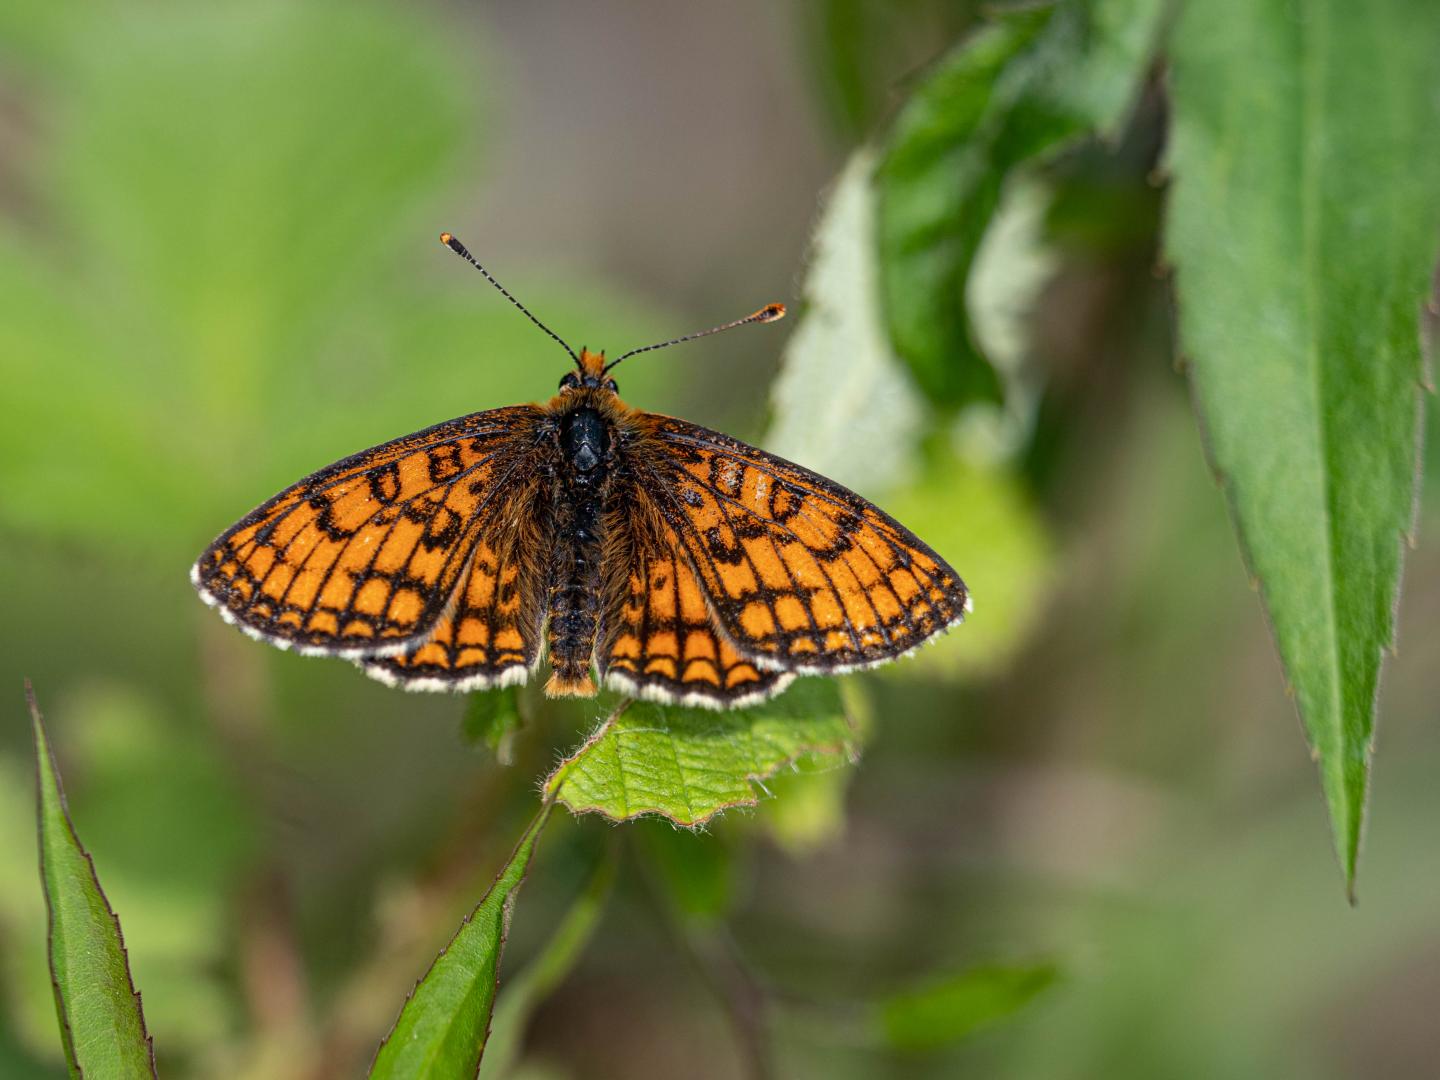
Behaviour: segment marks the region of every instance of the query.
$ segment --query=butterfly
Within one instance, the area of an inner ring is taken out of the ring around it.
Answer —
[[[440,238],[563,348],[574,362],[550,401],[474,413],[360,452],[297,482],[248,514],[207,547],[190,573],[202,599],[245,633],[283,649],[350,659],[380,681],[407,689],[464,691],[524,682],[549,655],[548,695],[593,697],[599,682],[634,697],[719,708],[747,705],[781,692],[797,674],[837,674],[896,659],[963,619],[971,604],[963,581],[939,555],[879,508],[831,480],[725,435],[676,418],[640,411],[621,401],[611,370],[629,357],[742,325],[779,320],[785,307],[775,303],[730,324],[630,351],[612,361],[582,348],[578,355],[506,290],[455,237]]]

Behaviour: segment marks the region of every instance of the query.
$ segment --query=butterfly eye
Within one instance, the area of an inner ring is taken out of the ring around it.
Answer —
[[[569,372],[564,375],[559,383],[559,389],[563,390],[575,387],[579,385],[579,380],[577,376],[574,372]]]
[[[613,379],[607,379],[604,384],[604,388],[612,392],[618,392],[618,383]]]

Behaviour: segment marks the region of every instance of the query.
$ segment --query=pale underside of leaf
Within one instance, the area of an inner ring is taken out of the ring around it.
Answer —
[[[781,369],[771,391],[773,419],[764,446],[783,457],[800,462],[858,491],[869,492],[896,487],[911,478],[912,465],[923,429],[924,406],[912,382],[892,350],[881,318],[874,252],[873,152],[863,149],[854,153],[830,192],[815,237],[805,284],[806,307],[784,350]]]

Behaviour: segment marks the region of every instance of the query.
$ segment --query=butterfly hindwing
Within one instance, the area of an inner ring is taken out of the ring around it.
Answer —
[[[423,643],[404,653],[360,661],[366,673],[390,685],[400,685],[407,689],[464,691],[522,682],[538,661],[545,615],[545,556],[553,543],[548,531],[550,517],[542,504],[548,493],[533,475],[501,494],[480,524],[463,585],[454,597],[450,608]]]
[[[653,416],[648,463],[663,515],[680,540],[708,593],[715,618],[738,650],[764,667],[797,673],[831,673],[876,664],[907,653],[935,634],[962,620],[967,606],[966,586],[945,561],[904,527],[858,495],[814,473],[741,442],[678,419]]]
[[[604,681],[624,693],[656,700],[716,708],[743,705],[777,694],[793,679],[790,674],[764,669],[739,652],[715,622],[706,599],[704,587],[678,537],[657,514],[648,513],[650,498],[642,489],[623,494],[607,521],[607,570],[602,591],[604,610],[595,661]]]
[[[214,542],[193,566],[192,579],[205,600],[252,636],[301,651],[355,657],[404,652],[433,633],[467,571],[488,512],[515,473],[529,465],[524,432],[534,424],[538,409],[522,406],[473,414],[359,453],[298,482],[252,512]]]

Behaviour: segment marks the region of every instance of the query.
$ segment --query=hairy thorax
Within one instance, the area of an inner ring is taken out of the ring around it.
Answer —
[[[553,695],[592,695],[595,691],[590,670],[603,610],[602,554],[605,540],[605,522],[628,445],[638,437],[629,408],[612,392],[596,388],[579,388],[560,393],[545,406],[547,437],[554,440],[554,466],[550,479],[554,545],[548,578],[548,641],[553,673],[546,691]]]

